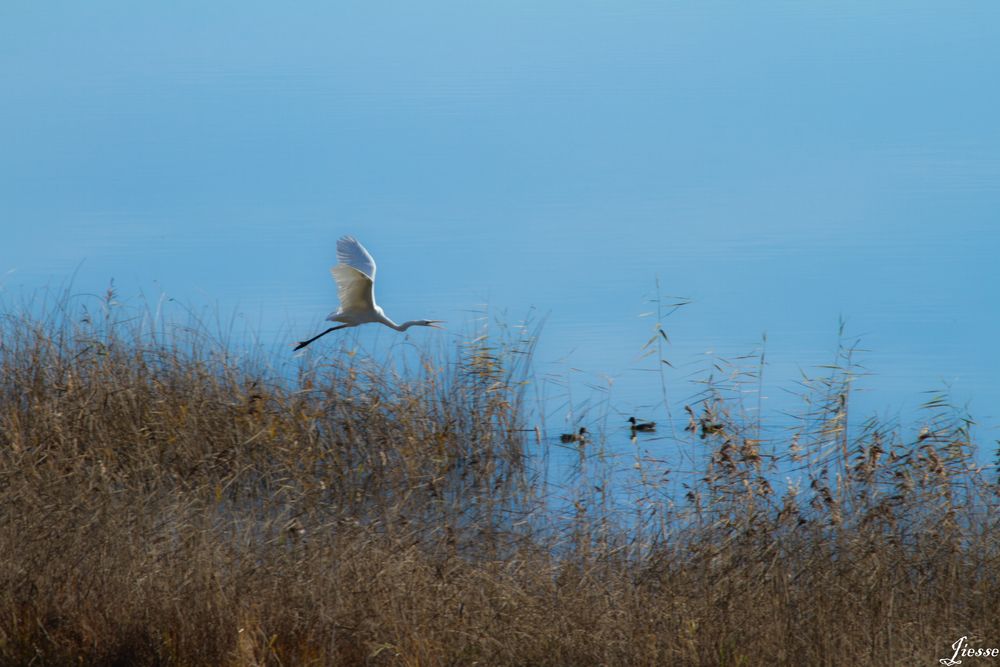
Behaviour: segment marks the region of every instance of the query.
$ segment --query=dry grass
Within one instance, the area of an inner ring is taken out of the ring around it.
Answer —
[[[1000,643],[996,482],[975,468],[969,422],[940,402],[930,403],[928,423],[910,437],[874,422],[847,429],[851,371],[848,363],[808,392],[811,411],[775,456],[763,451],[758,427],[712,384],[693,408],[683,444],[702,451],[703,470],[682,499],[643,476],[640,509],[624,518],[591,483],[601,472],[581,473],[579,493],[567,513],[537,475],[521,414],[531,341],[514,335],[479,339],[446,353],[401,355],[420,360],[409,369],[339,352],[275,370],[266,355],[242,357],[197,326],[158,331],[146,313],[124,322],[109,301],[99,317],[85,317],[65,304],[39,316],[7,310],[0,331],[0,663],[124,665],[834,665],[935,664],[959,636]],[[806,480],[800,487],[774,488],[784,475]]]

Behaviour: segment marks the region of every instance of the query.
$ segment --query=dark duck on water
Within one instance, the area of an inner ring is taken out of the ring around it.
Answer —
[[[628,422],[632,425],[630,427],[633,432],[652,432],[656,430],[656,422],[638,422],[634,416],[629,418]]]
[[[564,443],[583,442],[587,436],[587,431],[585,427],[581,427],[577,433],[572,433],[562,434],[560,437],[560,441]]]

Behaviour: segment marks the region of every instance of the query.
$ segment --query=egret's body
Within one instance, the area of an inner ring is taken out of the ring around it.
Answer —
[[[298,343],[294,350],[301,349],[321,337],[333,331],[368,323],[379,323],[399,331],[405,331],[412,326],[426,326],[438,328],[439,320],[412,320],[397,324],[386,316],[382,308],[375,303],[374,286],[376,267],[374,260],[368,251],[354,237],[346,236],[339,239],[337,243],[337,252],[338,264],[330,269],[338,288],[339,309],[328,316],[327,320],[340,323],[340,326],[332,327],[309,339]]]

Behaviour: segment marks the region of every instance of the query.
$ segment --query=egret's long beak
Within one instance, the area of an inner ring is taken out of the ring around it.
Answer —
[[[440,326],[439,327],[439,323],[442,323],[446,321],[438,320],[433,320],[428,322],[426,326],[439,329],[444,329],[444,327]]]

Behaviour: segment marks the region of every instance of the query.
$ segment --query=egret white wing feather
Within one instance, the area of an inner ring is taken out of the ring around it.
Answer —
[[[368,276],[353,267],[343,264],[338,264],[330,269],[338,288],[339,310],[331,314],[328,319],[333,320],[339,315],[349,314],[356,315],[365,315],[374,314],[375,310],[373,282]]]
[[[366,276],[371,281],[375,280],[376,267],[375,262],[371,255],[358,240],[351,236],[344,236],[339,239],[337,243],[337,257],[340,264],[346,265],[358,271]]]

